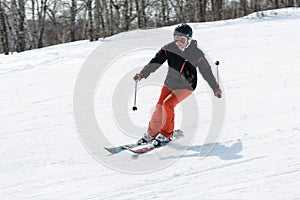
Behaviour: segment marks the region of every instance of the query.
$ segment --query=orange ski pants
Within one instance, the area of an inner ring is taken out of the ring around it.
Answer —
[[[156,105],[155,110],[149,123],[147,132],[153,137],[155,137],[160,133],[164,135],[166,137],[170,137],[173,135],[174,127],[174,109],[177,104],[182,101],[192,93],[192,91],[191,90],[183,89],[178,89],[172,90],[165,86],[163,86],[161,92],[159,99]]]

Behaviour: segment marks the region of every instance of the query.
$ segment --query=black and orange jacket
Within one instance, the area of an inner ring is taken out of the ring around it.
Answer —
[[[216,80],[211,70],[211,67],[205,57],[203,52],[198,48],[196,40],[191,40],[189,46],[183,51],[178,48],[174,41],[166,45],[157,52],[154,58],[144,67],[140,73],[143,78],[147,78],[151,73],[155,71],[167,60],[169,67],[167,76],[165,80],[164,84],[171,89],[184,89],[195,90],[197,83],[197,73],[196,68],[198,68],[203,77],[208,83],[211,88],[215,91],[219,89],[219,85]]]

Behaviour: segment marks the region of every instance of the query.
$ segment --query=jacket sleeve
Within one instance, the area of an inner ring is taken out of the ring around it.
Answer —
[[[198,61],[197,65],[201,74],[203,77],[207,82],[214,92],[218,90],[219,88],[219,84],[214,76],[212,72],[211,67],[208,62],[203,53],[202,54],[202,55]]]
[[[158,69],[167,59],[167,52],[165,47],[164,47],[160,49],[161,50],[157,52],[154,58],[152,58],[150,62],[141,70],[140,74],[142,78],[147,78],[150,74]]]

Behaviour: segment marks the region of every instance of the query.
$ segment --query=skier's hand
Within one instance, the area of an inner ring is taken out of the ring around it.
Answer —
[[[217,89],[214,91],[214,95],[219,98],[223,97],[222,96],[222,90],[221,89]]]
[[[134,81],[138,82],[139,81],[142,79],[141,74],[138,73],[133,77]]]

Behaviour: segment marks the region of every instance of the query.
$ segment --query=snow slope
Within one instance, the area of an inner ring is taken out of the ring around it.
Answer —
[[[283,9],[265,12],[265,18],[257,18],[254,14],[240,19],[206,23],[197,23],[191,24],[194,29],[194,37],[202,48],[215,60],[221,60],[220,72],[226,95],[226,119],[221,137],[212,152],[206,158],[199,155],[200,149],[204,146],[202,133],[208,128],[210,120],[210,100],[205,82],[201,80],[195,94],[197,100],[201,103],[198,108],[200,124],[200,133],[184,154],[175,162],[167,167],[150,173],[136,174],[120,172],[103,165],[92,157],[85,149],[79,136],[73,114],[73,95],[77,77],[89,54],[108,43],[113,57],[118,57],[120,48],[126,52],[126,43],[143,47],[144,40],[153,41],[153,46],[164,45],[167,41],[159,36],[160,31],[173,30],[174,26],[160,29],[125,33],[93,43],[82,41],[35,50],[9,56],[0,55],[0,154],[0,199],[28,199],[32,200],[49,199],[163,199],[299,199],[300,173],[300,110],[299,95],[300,83],[299,79],[300,71],[299,65],[300,57],[300,9]],[[95,96],[95,107],[97,118],[101,122],[107,137],[113,145],[131,141],[129,137],[116,133],[117,128],[112,120],[110,107],[112,95],[108,84],[106,91],[100,85]],[[140,126],[146,125],[156,99],[153,95],[157,88],[151,90],[139,88],[138,112],[123,117],[132,119]],[[130,69],[125,68],[110,78],[121,76],[148,61],[156,51],[151,48],[140,53],[130,54],[127,65],[137,64]],[[107,57],[99,55],[99,62],[109,62]],[[162,162],[167,159],[173,159],[171,155],[155,162]],[[124,163],[137,162],[129,159],[118,162]],[[136,159],[151,159],[151,154]],[[104,86],[108,79],[104,77]],[[104,159],[114,159],[112,156]],[[119,41],[124,45],[118,46]],[[179,116],[177,123],[181,121]]]

